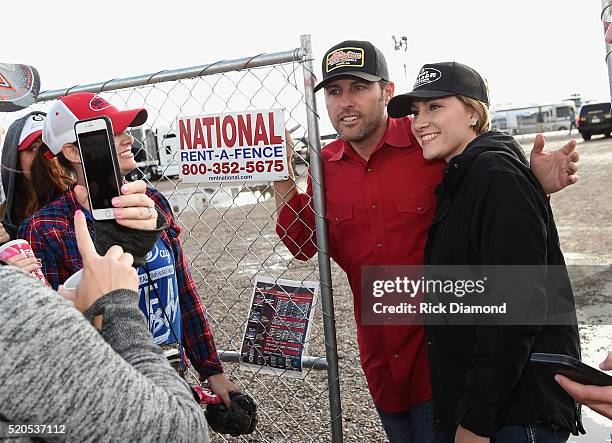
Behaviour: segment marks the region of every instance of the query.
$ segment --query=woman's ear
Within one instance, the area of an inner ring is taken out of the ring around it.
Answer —
[[[80,164],[81,162],[80,154],[77,145],[74,143],[66,143],[68,144],[64,144],[62,148],[62,152],[66,158],[68,160],[72,163],[75,163]]]
[[[470,127],[472,127],[476,126],[480,118],[480,116],[478,112],[471,106],[467,105],[465,105],[469,116],[469,123]]]
[[[474,109],[470,107],[471,111],[470,120],[470,125],[471,127],[475,127],[477,124],[479,119],[479,115],[478,114]]]

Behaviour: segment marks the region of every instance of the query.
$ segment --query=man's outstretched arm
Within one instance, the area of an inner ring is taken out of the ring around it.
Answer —
[[[576,150],[576,140],[571,140],[559,149],[544,153],[545,141],[543,134],[538,134],[535,139],[533,148],[531,152],[530,159],[531,168],[543,187],[547,195],[555,193],[565,188],[578,182],[579,178],[577,174],[578,168],[579,154]]]
[[[314,256],[317,252],[315,233],[315,216],[312,206],[312,185],[309,175],[307,193],[299,192],[295,180],[295,176],[292,165],[294,143],[288,131],[285,131],[289,173],[289,178],[283,181],[273,182],[277,211],[277,218],[276,233],[287,247],[293,256],[301,260],[306,260]]]

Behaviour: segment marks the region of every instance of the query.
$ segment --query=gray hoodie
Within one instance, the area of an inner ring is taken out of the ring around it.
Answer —
[[[0,350],[2,354],[0,365],[0,441],[7,441],[130,442],[134,441],[169,442],[209,442],[208,431],[203,412],[186,383],[167,362],[161,349],[154,344],[138,305],[138,293],[127,290],[117,290],[103,296],[93,304],[84,316],[62,297],[30,276],[10,266],[0,267]],[[103,314],[102,328],[97,332],[88,321],[98,314]],[[17,424],[50,425],[44,428],[13,427]],[[20,430],[25,432],[18,440],[16,432]],[[40,432],[64,432],[53,434],[34,434]]]
[[[26,121],[31,115],[39,115],[46,116],[45,112],[34,111],[20,118],[12,123],[8,129],[5,137],[2,152],[1,163],[2,167],[1,171],[2,185],[6,200],[6,212],[2,222],[12,239],[16,236],[16,228],[11,230],[12,225],[16,225],[16,221],[11,220],[11,216],[14,196],[16,172],[19,157],[18,148],[20,136]]]

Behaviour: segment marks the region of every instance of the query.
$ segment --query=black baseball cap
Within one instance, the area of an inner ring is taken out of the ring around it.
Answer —
[[[322,62],[322,81],[315,86],[314,92],[318,91],[334,78],[341,76],[355,76],[371,82],[376,82],[389,79],[387,64],[382,52],[371,43],[366,41],[348,40],[336,45],[327,51],[324,56]]]
[[[396,118],[403,117],[410,114],[410,107],[414,98],[437,98],[455,95],[461,95],[473,98],[489,105],[488,89],[484,80],[477,71],[463,64],[456,62],[440,62],[442,63],[427,64],[422,67],[418,75],[412,92],[393,97],[388,103],[387,110],[390,117]]]

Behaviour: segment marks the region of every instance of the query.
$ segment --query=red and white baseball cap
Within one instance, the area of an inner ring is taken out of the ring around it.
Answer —
[[[18,151],[23,151],[28,149],[36,139],[42,135],[42,132],[44,120],[44,114],[35,114],[28,117],[24,125],[20,135]]]
[[[49,150],[44,154],[50,159],[60,153],[64,144],[77,142],[74,127],[76,121],[103,116],[109,117],[112,122],[114,134],[122,133],[127,127],[140,126],[146,122],[148,115],[145,109],[137,109],[120,111],[103,98],[91,93],[76,93],[61,98],[55,101],[49,110],[44,123],[42,138]]]

